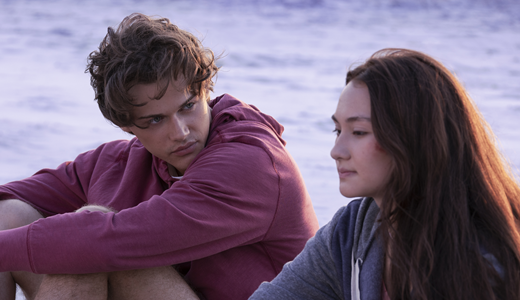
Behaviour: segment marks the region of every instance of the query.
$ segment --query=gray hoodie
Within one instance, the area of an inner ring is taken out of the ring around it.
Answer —
[[[352,201],[349,205],[338,210],[331,222],[324,226],[308,241],[304,250],[293,261],[286,264],[281,272],[273,281],[262,283],[259,288],[249,299],[346,299],[380,300],[381,296],[384,255],[380,242],[374,237],[377,226],[376,221],[379,209],[371,197]]]

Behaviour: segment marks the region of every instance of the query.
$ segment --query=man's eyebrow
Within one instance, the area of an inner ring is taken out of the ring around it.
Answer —
[[[142,116],[138,118],[137,119],[137,120],[144,119],[153,118],[159,116],[163,116],[163,114],[154,114],[150,115]]]
[[[184,102],[178,107],[181,108],[184,106],[196,96],[195,94],[191,94],[191,96]]]
[[[138,120],[152,118],[159,116],[163,116],[163,114],[152,114],[150,115],[142,116],[136,119]],[[186,101],[182,103],[179,107],[180,108],[184,106],[195,97],[195,95],[191,95]]]

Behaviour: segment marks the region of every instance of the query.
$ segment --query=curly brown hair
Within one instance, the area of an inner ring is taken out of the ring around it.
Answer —
[[[215,56],[211,50],[203,47],[201,43],[195,36],[188,32],[180,29],[166,18],[152,18],[138,13],[134,13],[124,18],[116,30],[110,27],[106,36],[100,44],[99,49],[90,53],[86,70],[91,74],[91,85],[95,91],[95,98],[104,117],[120,127],[134,125],[131,113],[133,107],[138,106],[129,94],[129,90],[135,85],[155,83],[159,84],[159,94],[154,98],[159,99],[163,96],[171,82],[179,79],[186,83],[186,91],[209,101],[209,91],[213,91],[213,78],[217,73],[219,68],[215,64]]]

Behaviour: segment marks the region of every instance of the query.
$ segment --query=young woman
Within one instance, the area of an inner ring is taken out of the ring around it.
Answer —
[[[281,273],[270,283],[263,283],[250,299],[518,299],[520,292],[520,189],[510,169],[497,149],[491,130],[459,82],[444,66],[425,54],[405,49],[384,49],[376,53],[362,65],[348,72],[346,84],[333,117],[337,139],[330,155],[336,160],[340,181],[340,192],[347,197],[364,197],[339,210],[330,223],[320,229],[297,258],[286,265]]]

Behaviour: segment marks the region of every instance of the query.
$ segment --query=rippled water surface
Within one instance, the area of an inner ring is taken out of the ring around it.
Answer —
[[[334,138],[330,118],[343,85],[347,67],[361,61],[377,50],[387,47],[404,47],[426,52],[445,63],[461,80],[498,136],[501,147],[516,169],[520,166],[520,45],[520,9],[514,0],[420,1],[403,0],[329,1],[324,0],[246,1],[10,1],[0,1],[0,184],[26,177],[44,167],[55,167],[60,163],[110,140],[131,138],[102,119],[94,101],[88,75],[83,73],[87,55],[97,47],[109,26],[115,26],[128,14],[136,12],[167,17],[179,26],[196,34],[206,46],[223,55],[219,62],[221,67],[214,96],[227,92],[272,115],[285,126],[284,137],[303,174],[321,224],[325,224],[337,209],[349,201],[339,194],[335,166],[329,154]]]

